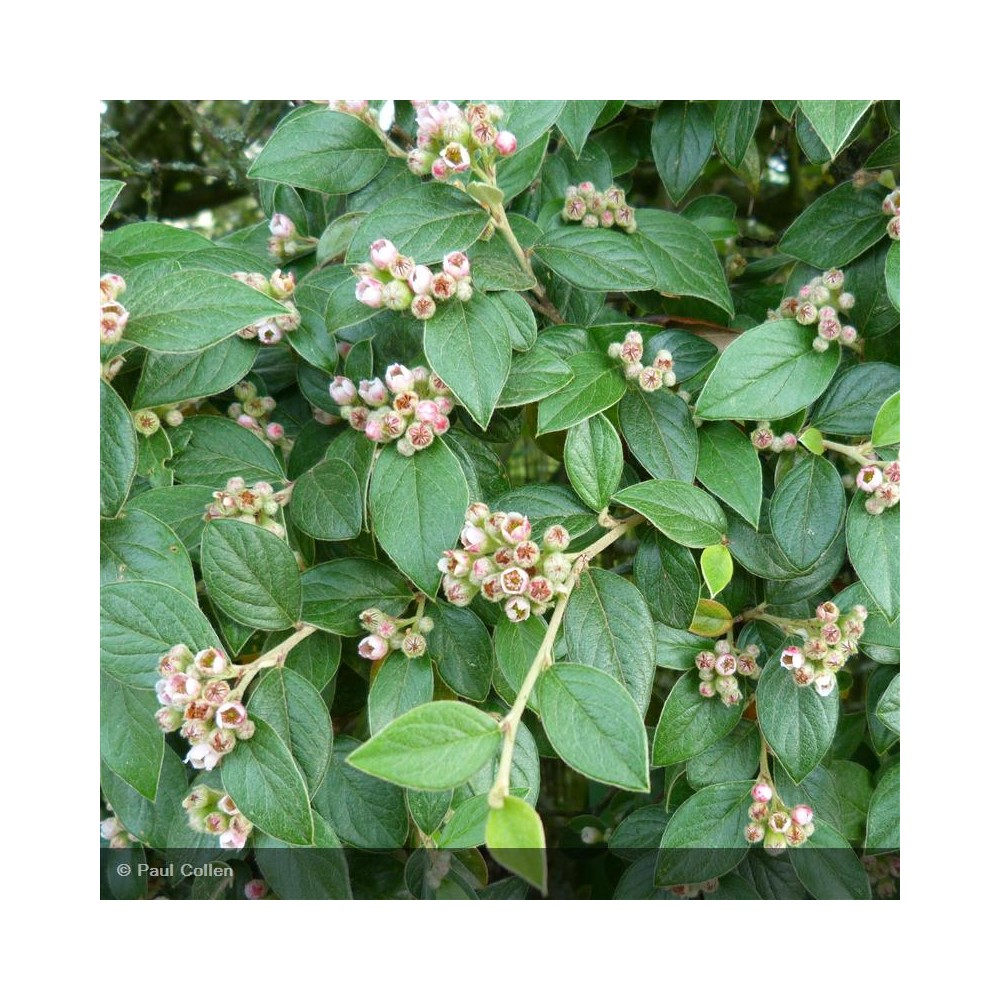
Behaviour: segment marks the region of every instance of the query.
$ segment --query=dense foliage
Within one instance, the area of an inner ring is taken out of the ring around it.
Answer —
[[[570,101],[426,102],[315,101],[262,104],[172,102],[155,111],[180,116],[174,164],[156,146],[165,136],[123,103],[107,107],[101,189],[101,717],[102,893],[119,898],[525,898],[887,898],[899,895],[899,102],[883,101]]]

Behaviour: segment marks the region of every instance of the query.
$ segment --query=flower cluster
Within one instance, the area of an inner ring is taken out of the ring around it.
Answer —
[[[704,882],[689,884],[680,884],[671,886],[667,889],[674,897],[685,899],[694,899],[700,896],[703,898],[707,894],[713,894],[718,891],[719,883],[718,878],[713,878]]]
[[[760,674],[760,668],[756,661],[761,649],[752,643],[741,650],[726,640],[719,640],[712,651],[705,650],[696,655],[695,662],[699,675],[699,693],[706,698],[711,698],[718,694],[723,704],[730,706],[738,704],[743,698],[738,681],[738,675],[756,679]]]
[[[181,803],[188,815],[188,824],[193,831],[219,837],[219,846],[224,849],[242,849],[254,828],[252,823],[242,814],[231,797],[226,793],[203,784],[195,784]]]
[[[212,492],[213,501],[206,506],[205,521],[223,518],[232,518],[264,528],[281,539],[285,536],[284,527],[273,519],[280,507],[286,505],[290,498],[290,492],[286,490],[276,492],[267,481],[259,481],[250,488],[242,477],[233,477],[228,480],[225,489]]]
[[[154,686],[161,706],[154,717],[163,732],[179,731],[192,746],[184,760],[197,769],[211,770],[235,747],[237,740],[251,739],[255,728],[238,696],[234,695],[227,680],[239,676],[241,669],[232,663],[221,649],[212,646],[193,655],[186,645],[180,644],[171,648],[160,660],[159,671],[161,678]]]
[[[790,646],[784,649],[780,657],[780,665],[791,671],[795,684],[804,687],[813,685],[818,694],[825,697],[837,689],[836,673],[846,664],[848,658],[858,652],[858,643],[864,632],[864,623],[868,615],[867,609],[859,604],[846,614],[842,613],[835,603],[828,601],[817,606],[815,618],[802,623],[804,639],[802,646]]]
[[[108,841],[108,846],[113,849],[127,848],[133,843],[137,842],[137,838],[128,832],[116,814],[112,810],[111,815],[101,821],[100,826],[100,835],[101,839]]]
[[[288,216],[281,213],[275,213],[269,223],[269,230],[271,235],[268,242],[268,254],[280,262],[288,261],[306,252],[318,242],[313,238],[305,237],[298,233],[296,225]]]
[[[550,607],[557,594],[564,592],[572,571],[573,561],[565,552],[571,537],[563,525],[553,525],[543,535],[541,547],[531,539],[532,528],[528,518],[518,512],[491,512],[487,504],[476,502],[469,507],[460,539],[463,548],[444,551],[437,568],[445,574],[442,585],[447,600],[459,606],[468,605],[478,593],[491,602],[503,602],[507,617],[514,622],[524,621],[532,614],[542,614]]]
[[[567,187],[561,217],[566,222],[579,222],[586,228],[609,228],[617,226],[630,234],[635,232],[637,228],[634,209],[627,204],[624,189],[613,185],[602,192],[597,190],[594,184],[589,181]]]
[[[470,103],[463,109],[452,102],[412,101],[416,113],[417,147],[410,152],[408,158],[409,169],[416,175],[430,175],[437,180],[445,180],[453,175],[467,172],[493,160],[496,154],[507,157],[517,150],[517,139],[510,131],[498,130],[497,126],[504,112],[494,104]]]
[[[654,392],[661,388],[671,388],[677,383],[676,375],[673,369],[672,353],[667,350],[658,351],[651,366],[644,366],[642,362],[644,347],[643,337],[638,330],[627,331],[623,342],[614,342],[609,345],[607,352],[610,357],[621,361],[626,379],[637,381],[641,390],[648,392]]]
[[[887,232],[891,239],[897,241],[900,239],[900,190],[897,186],[883,201],[882,206],[883,212],[891,217],[887,225]]]
[[[460,301],[469,301],[473,292],[470,261],[464,252],[454,251],[444,255],[441,271],[433,272],[428,266],[416,264],[415,260],[400,253],[392,242],[386,239],[380,239],[372,243],[370,249],[370,262],[355,268],[354,273],[359,279],[355,291],[356,299],[373,309],[387,308],[396,311],[409,310],[416,319],[429,320],[437,310],[437,302],[442,302],[454,297]]]
[[[789,431],[777,436],[771,428],[770,421],[759,421],[750,435],[751,444],[760,451],[769,450],[777,453],[788,450],[794,450],[797,446],[798,440],[795,434]]]
[[[295,277],[290,273],[282,273],[279,268],[273,272],[270,278],[260,273],[235,272],[232,277],[253,288],[286,305],[289,311],[257,322],[238,331],[237,335],[244,339],[257,339],[264,345],[276,344],[283,338],[284,333],[294,331],[300,324],[301,318],[295,306],[289,301],[295,290]]]
[[[797,296],[783,298],[777,311],[769,310],[769,318],[794,318],[802,325],[817,325],[818,334],[813,342],[813,348],[820,352],[826,351],[832,343],[838,341],[846,346],[855,345],[858,335],[855,327],[841,324],[838,313],[849,311],[855,303],[854,295],[843,290],[844,272],[838,269],[830,269],[800,288]]]
[[[900,890],[899,886],[900,872],[900,859],[899,854],[878,856],[874,855],[867,855],[862,858],[862,862],[866,870],[869,881],[877,897],[883,899],[898,898]]]
[[[405,620],[398,619],[374,607],[363,610],[359,616],[360,622],[369,635],[360,641],[358,648],[359,655],[370,660],[380,660],[392,650],[400,649],[409,658],[417,658],[426,652],[427,646],[424,636],[434,628],[434,620],[427,616]]]
[[[117,301],[118,296],[126,289],[126,283],[120,275],[108,273],[100,278],[101,311],[100,320],[100,336],[101,344],[116,344],[122,339],[129,315],[128,311]]]
[[[277,404],[274,398],[269,396],[259,396],[256,386],[251,382],[245,381],[237,384],[233,390],[236,400],[228,407],[227,414],[241,426],[249,430],[262,440],[273,443],[284,440],[284,429],[282,424],[267,420],[269,414],[275,409]]]
[[[899,461],[892,461],[880,469],[877,465],[866,465],[859,470],[856,477],[856,486],[865,493],[871,494],[865,502],[866,511],[873,515],[881,515],[885,509],[898,505],[900,498],[900,468]]]
[[[447,432],[450,426],[449,414],[454,406],[454,399],[448,386],[432,372],[421,366],[410,369],[398,363],[387,368],[384,382],[378,378],[360,381],[357,387],[345,376],[336,376],[329,388],[331,397],[341,408],[341,415],[356,430],[364,432],[369,439],[379,445],[394,440],[400,453],[409,456],[430,446],[435,438]]]
[[[783,803],[771,783],[760,777],[751,790],[752,803],[748,811],[751,822],[745,827],[744,834],[747,841],[752,844],[763,841],[764,848],[772,853],[779,853],[787,847],[800,847],[815,831],[812,808],[806,804],[799,804],[789,809]]]

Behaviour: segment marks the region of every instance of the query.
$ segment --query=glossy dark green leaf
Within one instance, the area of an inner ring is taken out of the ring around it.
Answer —
[[[714,126],[716,143],[723,158],[733,169],[738,168],[743,162],[759,120],[762,101],[742,101],[724,100],[718,102],[714,117]]]
[[[896,764],[886,770],[880,778],[871,799],[869,807],[865,843],[866,848],[870,850],[898,850],[900,843],[900,766]]]
[[[586,420],[570,428],[566,436],[563,460],[567,475],[577,494],[596,511],[601,511],[606,507],[620,480],[623,467],[623,454],[621,442],[613,425],[603,414],[596,414]]]
[[[797,464],[779,483],[772,497],[769,514],[772,533],[777,546],[792,566],[799,570],[806,570],[815,564],[820,557],[831,545],[842,527],[846,506],[843,483],[835,467],[824,458],[810,454]]]
[[[571,148],[575,156],[579,157],[587,138],[604,108],[606,102],[602,100],[567,100],[556,122],[557,127]]]
[[[498,672],[505,682],[512,699],[520,689],[546,634],[546,626],[543,620],[534,615],[522,623],[515,623],[503,618],[494,630],[495,650]],[[537,712],[537,688],[533,688],[528,700],[528,706]]]
[[[696,789],[719,783],[754,778],[758,773],[761,742],[759,730],[754,723],[741,718],[735,727],[713,744],[687,761],[685,775],[688,782]]]
[[[652,757],[654,766],[665,766],[690,759],[711,747],[737,726],[742,715],[741,706],[725,706],[719,697],[705,698],[698,692],[699,680],[696,671],[691,670],[678,679],[667,697],[653,738]]]
[[[145,799],[152,801],[156,798],[158,784],[164,752],[164,736],[154,717],[159,706],[154,691],[129,686],[102,670],[100,696],[100,741],[101,759],[108,768]]]
[[[890,247],[885,266],[885,278],[887,290],[890,299],[898,311],[900,307],[900,241],[895,241]]]
[[[488,630],[481,620],[471,609],[440,603],[427,608],[427,613],[434,622],[434,628],[427,636],[428,650],[444,683],[459,695],[473,701],[483,701],[489,693],[493,667],[493,649]]]
[[[688,405],[675,393],[662,390],[650,393],[638,390],[627,392],[619,402],[618,413],[622,434],[633,456],[653,478],[693,482],[699,454],[698,439]]]
[[[359,636],[363,631],[358,618],[361,612],[370,607],[376,607],[388,614],[399,615],[411,601],[412,593],[404,577],[390,566],[368,559],[348,558],[330,561],[310,568],[301,577],[303,599],[302,616],[304,621],[326,631],[345,636]]]
[[[194,601],[196,597],[194,575],[190,559],[182,542],[166,524],[142,510],[126,510],[118,518],[101,521],[101,584],[129,580],[142,580],[160,582],[171,586]]]
[[[370,731],[375,735],[393,720],[413,708],[432,700],[434,685],[434,676],[430,658],[427,654],[412,658],[408,657],[400,650],[394,650],[384,661],[372,683],[368,701]]]
[[[700,575],[690,549],[669,540],[656,531],[647,530],[641,538],[633,559],[633,572],[636,584],[644,595],[654,619],[678,629],[686,629],[693,616],[700,592]]]
[[[513,354],[510,372],[497,403],[498,407],[518,407],[545,398],[567,385],[574,377],[572,370],[565,361],[543,346],[536,344],[532,349],[524,353],[517,352]]]
[[[831,159],[835,158],[845,144],[855,126],[871,105],[871,101],[855,101],[838,100],[834,101],[798,101],[799,109],[806,117],[830,154]]]
[[[125,182],[116,180],[104,179],[102,178],[100,182],[100,218],[99,222],[103,223],[114,202],[118,195],[125,186]]]
[[[198,416],[187,420],[171,436],[177,442],[183,440],[183,445],[175,443],[173,465],[175,476],[182,483],[208,486],[214,489],[222,489],[229,478],[239,475],[252,484],[256,479],[275,483],[283,482],[284,474],[273,450],[250,431],[225,418],[210,416]]]
[[[698,448],[697,479],[707,489],[755,527],[759,524],[763,485],[761,462],[757,452],[745,434],[740,432],[730,421],[704,423],[697,431]]]
[[[352,468],[340,459],[328,459],[312,467],[296,481],[288,512],[293,522],[310,536],[317,539],[338,540],[356,538],[362,529],[363,503],[360,484]]]
[[[573,377],[567,385],[542,399],[538,409],[538,434],[544,434],[565,429],[613,406],[625,394],[626,384],[620,365],[616,365],[604,355],[587,351],[572,356],[566,360]]]
[[[656,282],[655,272],[641,243],[622,232],[599,228],[589,229],[579,225],[568,225],[545,232],[532,251],[540,262],[578,289],[596,291],[626,291],[652,288]]]
[[[817,818],[814,823],[815,831],[805,843],[789,852],[790,861],[799,879],[815,899],[833,899],[866,900],[871,899],[871,890],[867,872],[848,842],[834,827]]]
[[[251,368],[258,353],[259,342],[230,337],[202,351],[186,354],[159,354],[151,352],[147,355],[133,402],[135,408],[160,406],[213,395],[224,391],[242,379]]]
[[[701,102],[664,102],[657,110],[650,138],[652,152],[658,173],[671,200],[676,204],[682,200],[700,175],[712,152],[714,141],[713,116],[708,107]]]
[[[138,457],[138,445],[131,415],[118,393],[102,380],[100,390],[100,414],[101,436],[100,461],[100,511],[102,516],[111,517],[118,513],[125,502],[137,467]]]
[[[840,373],[817,403],[810,419],[811,426],[825,433],[853,437],[870,437],[879,410],[888,398],[899,390],[899,367],[874,361],[857,365]]]
[[[899,674],[896,674],[891,680],[888,686],[878,699],[876,711],[877,718],[887,727],[899,735],[900,731],[900,685]]]
[[[859,577],[879,608],[891,623],[900,615],[900,505],[886,509],[879,515],[871,515],[865,508],[866,494],[858,490],[847,512],[846,532],[848,552],[852,563]]]

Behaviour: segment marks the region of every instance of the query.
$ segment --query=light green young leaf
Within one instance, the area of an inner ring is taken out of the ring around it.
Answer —
[[[872,444],[876,448],[899,443],[900,439],[900,395],[898,391],[884,402],[876,415],[872,432]]]
[[[541,819],[530,804],[514,796],[507,796],[501,809],[491,809],[486,823],[485,842],[495,860],[513,873],[520,876],[540,890],[543,894],[547,892],[545,842],[544,830]]]
[[[855,101],[838,100],[834,101],[798,101],[799,108],[806,117],[830,154],[830,158],[834,159],[843,147],[855,126],[871,105],[872,101]]]
[[[717,596],[731,581],[733,574],[733,561],[727,546],[720,544],[707,547],[701,552],[700,563],[703,577],[708,588],[711,597]]]

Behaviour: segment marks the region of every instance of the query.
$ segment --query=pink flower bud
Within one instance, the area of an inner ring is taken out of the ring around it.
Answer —
[[[840,289],[843,285],[845,277],[843,271],[839,269],[832,269],[825,272],[822,276],[822,281],[825,287],[835,291]]]
[[[444,162],[451,171],[458,172],[466,172],[470,167],[470,155],[468,150],[461,142],[451,141],[440,150],[440,160]],[[500,148],[500,136],[497,136],[497,148]]]
[[[528,596],[534,602],[541,604],[546,604],[553,600],[554,594],[554,588],[551,582],[545,576],[536,576],[530,580],[528,587]]]
[[[665,350],[661,350],[656,353],[653,364],[657,368],[665,372],[673,370],[673,360],[671,352]]]
[[[265,434],[268,439],[273,442],[281,440],[284,436],[284,430],[283,425],[277,422],[271,422],[266,425],[265,430]]]
[[[172,732],[178,729],[182,725],[183,719],[183,713],[178,707],[166,706],[159,709],[155,714],[155,720],[163,732]]]
[[[470,272],[470,263],[466,254],[460,251],[455,251],[446,255],[443,260],[443,269],[445,273],[449,274],[457,279],[468,276]]]
[[[433,443],[434,437],[434,433],[430,424],[425,422],[415,422],[410,424],[406,431],[406,437],[415,450],[422,450],[428,447]]]
[[[439,410],[437,404],[431,400],[424,400],[418,402],[415,407],[414,411],[416,418],[422,421],[432,422],[440,416]]]
[[[469,575],[471,565],[468,552],[461,550],[446,550],[438,561],[437,566],[440,572],[449,574],[457,579]]]
[[[842,311],[850,310],[855,305],[855,298],[853,294],[848,292],[841,292],[838,299],[838,308]]]
[[[407,160],[407,168],[414,174],[418,176],[423,176],[427,174],[431,171],[432,165],[435,162],[433,154],[426,148],[415,148],[408,153]]]
[[[722,676],[730,676],[736,673],[737,669],[737,658],[731,653],[725,653],[717,658],[714,667],[716,673]]]
[[[813,681],[814,675],[814,669],[811,664],[807,662],[801,666],[793,668],[791,672],[794,682],[797,686],[804,687],[808,686]]]
[[[757,843],[764,839],[765,833],[765,829],[763,825],[759,823],[752,823],[745,826],[744,835],[748,843]]]
[[[433,297],[439,300],[445,300],[451,297],[455,292],[457,284],[456,279],[451,275],[444,272],[439,272],[433,276],[431,287],[431,293]]]
[[[272,236],[283,239],[293,237],[296,233],[296,227],[292,220],[286,215],[279,213],[275,213],[272,217],[269,224],[269,230]]]
[[[476,593],[476,587],[467,581],[455,580],[446,576],[442,585],[446,597],[449,602],[458,606],[466,606],[471,603]]]
[[[392,407],[395,412],[404,416],[412,416],[414,412],[415,407],[419,401],[419,396],[414,392],[410,390],[405,390],[397,394],[393,400]]]
[[[431,175],[436,180],[442,180],[446,179],[451,171],[451,169],[447,161],[440,157],[433,160],[431,167]]]
[[[467,523],[461,532],[460,539],[463,546],[467,551],[473,554],[478,554],[482,552],[487,540],[487,534],[477,525]]]
[[[883,212],[888,215],[899,216],[900,212],[900,189],[898,188],[887,195],[883,201],[882,206]]]
[[[548,552],[561,552],[568,548],[570,541],[570,535],[566,528],[561,524],[557,524],[549,527],[543,535],[543,547]]]
[[[554,552],[543,559],[542,568],[544,575],[557,584],[565,582],[568,578],[572,570],[572,561],[564,552]]]
[[[828,621],[821,627],[820,634],[823,641],[830,645],[834,645],[840,641],[842,637],[840,629],[835,622]]]
[[[796,435],[790,431],[783,434],[781,439],[785,450],[793,450],[797,447],[798,441]]]
[[[469,573],[469,577],[471,581],[477,584],[481,584],[484,580],[495,572],[495,565],[489,557],[482,556],[472,561]]]
[[[701,682],[698,689],[701,696],[707,698],[715,697],[715,688],[714,681],[707,680]]]
[[[751,797],[756,802],[765,803],[770,802],[773,795],[773,788],[766,782],[760,781],[754,785],[751,791]]]
[[[621,359],[627,363],[637,363],[641,362],[643,350],[643,344],[641,338],[637,340],[629,340],[627,337],[621,346]]]
[[[264,898],[268,892],[268,888],[267,883],[260,879],[252,879],[247,882],[244,887],[244,895],[249,900],[255,900]]]
[[[877,466],[869,465],[861,468],[857,473],[856,482],[858,488],[867,493],[873,493],[883,483],[883,475],[881,470]]]
[[[875,497],[885,504],[886,507],[892,507],[899,503],[900,497],[900,489],[898,485],[892,483],[884,482],[875,489]]]
[[[414,259],[397,253],[390,264],[388,269],[394,278],[403,281],[408,281],[413,272],[416,265]]]
[[[390,391],[397,393],[407,392],[413,389],[415,381],[412,372],[407,368],[401,364],[393,364],[387,369],[385,381]]]
[[[386,239],[379,239],[372,243],[370,247],[370,258],[373,265],[380,270],[388,270],[398,255],[397,249],[393,243]]]
[[[516,545],[530,538],[531,526],[527,517],[516,512],[511,512],[505,517],[501,531],[502,536],[510,545]]]
[[[526,620],[530,616],[531,610],[530,602],[524,596],[513,596],[505,603],[504,608],[506,614],[509,620],[513,622],[521,622]]]
[[[512,548],[504,546],[497,549],[493,554],[493,559],[499,568],[504,568],[513,565],[515,561],[514,552]]]
[[[419,320],[425,321],[433,317],[436,311],[436,305],[434,300],[430,295],[424,294],[420,294],[415,297],[412,302],[410,307],[412,315]]]
[[[358,393],[363,401],[371,407],[378,407],[384,404],[389,396],[385,384],[377,377],[370,380],[361,380],[358,386]]]
[[[383,443],[387,438],[381,419],[382,418],[372,417],[367,422],[364,429],[364,432],[367,438],[375,443]]]
[[[795,318],[801,325],[809,325],[815,323],[818,318],[818,311],[815,305],[810,302],[801,302],[795,312]]]
[[[371,635],[361,640],[358,647],[358,652],[361,657],[375,661],[383,658],[388,651],[388,645],[385,639],[377,635]]]
[[[226,702],[230,692],[230,685],[224,680],[214,680],[206,682],[202,694],[203,699],[211,704],[220,705]]]
[[[513,133],[505,130],[498,133],[494,144],[497,151],[503,156],[507,156],[513,154],[517,148],[517,140]]]
[[[217,710],[215,716],[216,725],[223,729],[237,729],[245,720],[247,716],[245,707],[239,701],[228,701],[220,705]]]
[[[228,658],[222,649],[215,647],[209,647],[198,652],[194,658],[194,665],[203,676],[210,677],[224,677],[229,670],[230,664]]]
[[[355,400],[357,392],[353,382],[349,379],[339,375],[334,378],[329,387],[329,393],[334,402],[341,406],[349,405]]]
[[[900,241],[900,217],[897,215],[887,222],[886,230],[890,238],[895,241]]]
[[[698,653],[695,657],[695,665],[699,671],[707,672],[714,671],[716,659],[714,652],[704,650]]]
[[[798,804],[791,811],[791,818],[794,823],[803,826],[813,821],[813,811],[807,804]]]
[[[780,662],[783,667],[790,670],[802,666],[805,662],[803,654],[800,648],[796,646],[791,646],[784,649],[780,657]]]
[[[749,818],[757,822],[766,821],[769,814],[770,808],[768,804],[769,800],[754,800],[748,810]]]
[[[422,295],[428,292],[431,286],[433,278],[433,272],[426,265],[415,265],[407,279],[414,293],[418,295]]]
[[[758,426],[751,432],[750,439],[753,446],[759,450],[765,450],[771,447],[775,439],[773,434],[769,427],[763,426]]]
[[[523,568],[528,569],[534,567],[541,555],[541,551],[536,543],[530,540],[517,544],[514,550],[514,562]]]
[[[236,746],[236,735],[234,731],[227,729],[216,729],[209,736],[208,741],[214,751],[221,757],[230,752]]]
[[[100,279],[100,293],[102,305],[115,301],[121,292],[125,291],[126,287],[126,283],[120,275],[110,273],[103,275]]]
[[[837,605],[830,600],[819,605],[816,610],[816,618],[824,622],[836,622],[840,615],[840,611]]]
[[[358,301],[371,308],[378,309],[384,305],[384,286],[382,282],[370,277],[363,277],[357,284],[355,288],[355,296]]]

